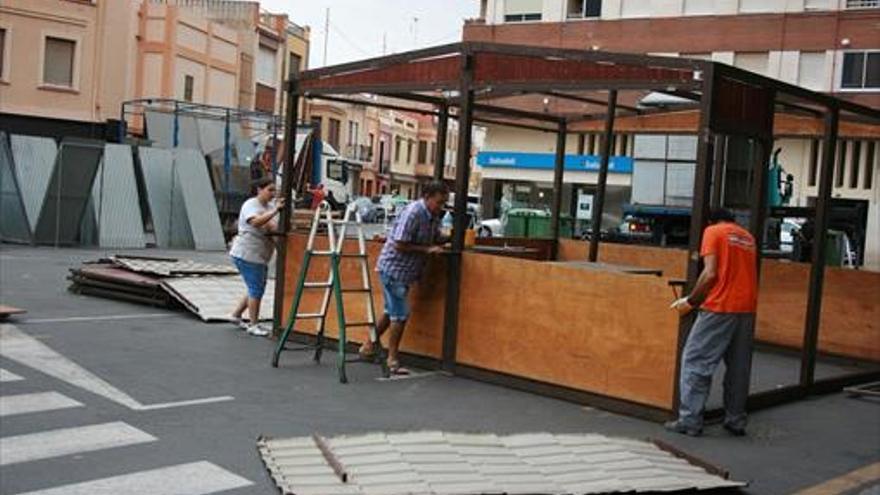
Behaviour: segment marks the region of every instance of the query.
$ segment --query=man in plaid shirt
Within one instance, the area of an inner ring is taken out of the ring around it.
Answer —
[[[423,188],[423,198],[406,206],[396,220],[378,259],[377,268],[383,288],[384,314],[377,324],[377,332],[380,337],[390,327],[388,358],[388,367],[393,374],[404,375],[410,372],[400,366],[398,356],[399,346],[410,311],[407,299],[409,287],[420,278],[428,255],[443,253],[442,240],[440,234],[440,216],[448,199],[449,193],[447,186],[440,181],[430,183]],[[373,354],[372,343],[366,341],[360,350],[362,356],[367,357]]]

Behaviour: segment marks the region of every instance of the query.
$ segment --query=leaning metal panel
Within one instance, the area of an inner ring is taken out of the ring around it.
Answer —
[[[54,167],[57,153],[57,144],[52,138],[11,134],[10,140],[15,172],[31,231],[35,229]]]
[[[193,241],[196,249],[203,250],[224,250],[226,246],[217,206],[206,163],[202,155],[196,149],[174,149],[174,160],[178,183],[181,188],[186,213],[191,229]]]
[[[204,321],[229,321],[234,306],[247,292],[246,286],[240,276],[209,276],[193,277],[189,276],[167,278],[162,281],[163,288],[192,312]],[[261,305],[260,320],[273,320],[273,305],[267,303]],[[267,280],[266,294],[274,294],[274,280]]]
[[[99,163],[103,154],[103,143],[95,140],[72,138],[65,138],[59,147],[55,165],[43,205],[40,212],[34,234],[35,242],[56,245],[72,245],[77,243],[79,238],[81,222],[91,195],[93,184]]]
[[[131,146],[118,144],[106,144],[104,157],[93,191],[93,200],[95,205],[98,230],[98,243],[101,247],[112,248],[143,248],[146,243],[144,234],[143,221],[138,194]]]
[[[0,131],[0,241],[30,242],[31,238],[30,230],[20,192],[15,175],[14,166],[6,133]]]
[[[140,163],[144,179],[153,228],[158,246],[165,248],[177,248],[190,249],[194,246],[180,185],[175,173],[173,156],[171,150],[156,148],[139,147]]]
[[[147,137],[152,141],[153,146],[163,148],[173,148],[174,120],[174,114],[166,112],[146,110],[145,113]]]

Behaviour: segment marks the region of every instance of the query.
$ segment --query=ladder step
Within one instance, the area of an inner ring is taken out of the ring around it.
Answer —
[[[371,292],[371,288],[349,288],[345,289],[341,289],[343,293],[367,293]]]
[[[340,256],[344,258],[360,258],[367,259],[367,255],[366,254],[354,253],[344,253],[340,255]]]
[[[332,287],[332,284],[327,282],[305,282],[303,286],[303,288],[309,289],[312,288],[328,288]]]
[[[373,322],[346,322],[346,327],[368,327],[373,326],[376,324]]]
[[[320,313],[304,313],[302,314],[298,314],[296,315],[296,319],[319,319],[324,317],[326,315],[324,315]]]
[[[333,220],[332,219],[332,224],[336,225],[357,226],[361,226],[362,224],[355,221]],[[326,224],[328,220],[324,219],[321,219],[321,223]]]
[[[314,251],[310,254],[313,256],[330,256],[334,254],[336,254],[332,251]]]

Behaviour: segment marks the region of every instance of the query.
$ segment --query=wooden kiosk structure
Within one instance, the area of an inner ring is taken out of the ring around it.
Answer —
[[[439,127],[437,149],[444,149],[448,118],[458,119],[453,252],[432,260],[422,283],[413,292],[413,314],[402,346],[410,360],[461,375],[654,419],[668,418],[676,409],[680,353],[691,321],[669,310],[672,282],[681,277],[689,290],[700,272],[699,245],[709,209],[716,204],[738,208],[756,238],[763,239],[766,205],[767,166],[776,127],[800,123],[821,131],[823,141],[821,174],[815,221],[816,241],[811,264],[783,264],[759,259],[762,281],[757,339],[792,349],[801,356],[798,383],[750,397],[750,408],[763,407],[860,382],[880,379],[878,368],[825,381],[814,378],[819,351],[879,363],[880,352],[880,273],[834,270],[825,268],[825,241],[838,135],[842,130],[853,135],[880,136],[880,111],[714,62],[605,52],[463,42],[302,72],[288,83],[283,191],[288,199],[280,220],[285,230],[280,246],[275,299],[276,329],[286,320],[307,236],[291,231],[290,194],[304,185],[307,170],[295,167],[292,135],[302,97],[356,103],[437,116]],[[553,133],[557,136],[549,261],[524,260],[465,250],[464,240],[473,123],[489,123]],[[666,132],[669,122],[685,122],[675,131],[699,135],[689,251],[602,243],[599,236],[612,133],[623,124],[633,132]],[[590,244],[558,239],[566,137],[570,132],[601,127],[604,137]],[[637,107],[636,102],[650,91],[692,99],[693,105],[675,112]],[[611,263],[660,269],[661,276],[638,275],[607,267]],[[747,151],[734,160],[725,150],[734,144]],[[364,93],[384,96],[381,102],[350,97]],[[368,248],[373,264],[382,246],[372,242]],[[436,177],[442,177],[443,156],[436,157]],[[848,292],[853,283],[864,288],[863,297]],[[781,325],[781,311],[798,317]],[[334,332],[331,316],[327,333]],[[767,275],[783,271],[782,278]]]

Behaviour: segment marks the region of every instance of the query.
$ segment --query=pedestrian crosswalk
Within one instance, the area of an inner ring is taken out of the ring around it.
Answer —
[[[191,462],[120,474],[109,477],[49,487],[23,493],[19,490],[17,495],[114,495],[124,493],[128,495],[206,495],[229,491],[254,485],[251,481],[207,461],[195,459]],[[111,421],[102,423],[59,428],[6,436],[0,427],[0,477],[27,463],[128,447],[132,449],[162,441],[158,438],[123,421]],[[7,393],[9,382],[24,382],[16,384],[17,388],[27,387],[27,378],[0,368],[0,382],[4,382],[4,388],[0,390],[0,418],[17,417],[52,412],[60,415],[87,405],[55,391],[31,391],[27,393]],[[5,487],[0,486],[0,492],[12,494]]]

